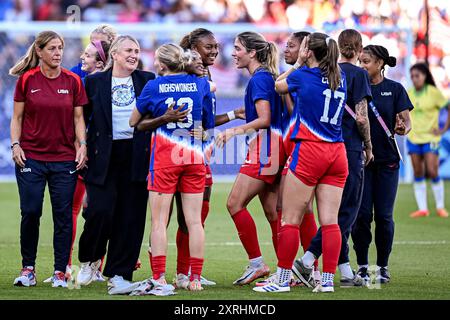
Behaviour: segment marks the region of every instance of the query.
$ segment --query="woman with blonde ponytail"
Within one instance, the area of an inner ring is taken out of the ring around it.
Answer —
[[[341,246],[341,235],[337,220],[339,207],[348,172],[348,167],[341,125],[344,105],[346,101],[346,80],[337,63],[339,54],[336,42],[325,34],[313,33],[302,41],[297,62],[288,76],[280,77],[275,84],[277,92],[284,94],[291,92],[296,92],[296,124],[290,139],[296,143],[289,160],[289,171],[286,178],[282,196],[282,222],[279,235],[277,275],[273,282],[253,289],[258,292],[290,292],[289,284],[292,276],[292,268],[299,245],[299,226],[302,221],[306,207],[315,191],[319,220],[322,229],[323,271],[321,282],[312,292],[334,292],[334,276]],[[303,279],[308,286],[308,279]],[[309,268],[312,272],[312,263]]]
[[[248,284],[259,278],[269,275],[269,268],[264,262],[258,241],[256,226],[252,217],[247,209],[247,205],[254,197],[259,196],[266,217],[271,227],[273,244],[276,252],[277,244],[277,212],[276,208],[277,198],[275,183],[279,176],[281,163],[280,159],[282,140],[281,130],[282,102],[281,98],[275,91],[275,79],[278,74],[278,52],[276,46],[268,41],[260,34],[253,32],[242,32],[235,38],[233,55],[237,68],[246,70],[250,73],[251,77],[246,89],[245,102],[246,124],[226,130],[218,135],[216,139],[216,146],[221,147],[236,135],[248,135],[249,139],[247,156],[236,179],[227,201],[227,208],[235,224],[241,241],[247,253],[250,263],[242,275],[233,283],[237,285]]]
[[[201,212],[206,173],[202,141],[194,139],[189,132],[195,128],[201,127],[208,129],[214,126],[214,119],[210,106],[212,97],[210,85],[205,77],[199,77],[194,74],[187,74],[186,69],[192,62],[193,58],[191,50],[186,50],[175,44],[166,44],[156,49],[155,60],[155,67],[160,77],[146,85],[134,109],[129,122],[132,127],[136,126],[144,116],[149,115],[154,118],[160,117],[166,113],[169,108],[175,108],[188,111],[185,118],[159,126],[154,132],[151,144],[152,155],[150,161],[148,180],[149,200],[152,217],[151,236],[150,240],[151,248],[150,258],[153,275],[140,291],[142,295],[154,286],[166,285],[167,226],[173,195],[178,190],[181,194],[181,202],[189,234],[189,244],[191,275],[181,288],[196,291],[202,290],[201,279],[204,257],[204,232],[201,219]]]
[[[39,234],[39,223],[42,212],[45,187],[48,184],[52,205],[54,228],[54,246],[55,256],[54,273],[50,281],[53,287],[67,287],[66,276],[66,267],[68,263],[72,236],[72,200],[77,178],[76,172],[84,168],[86,160],[86,133],[82,107],[87,103],[86,93],[79,77],[73,73],[61,67],[64,45],[64,40],[60,35],[52,31],[42,31],[29,48],[26,55],[10,70],[10,75],[19,76],[14,95],[14,111],[11,120],[11,143],[12,157],[16,166],[16,175],[20,197],[21,219],[20,239],[21,243],[22,265],[20,276],[15,279],[14,285],[27,287],[36,285],[35,263]]]

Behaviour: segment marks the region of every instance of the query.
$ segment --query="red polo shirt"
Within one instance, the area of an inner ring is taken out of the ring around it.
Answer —
[[[40,70],[40,66],[26,72],[18,79],[15,90],[14,101],[25,102],[20,143],[26,157],[36,160],[45,161],[74,161],[76,154],[74,143],[76,137],[74,123],[74,107],[87,104],[88,100],[79,76],[72,72],[62,68],[59,77],[52,79],[45,77]]]

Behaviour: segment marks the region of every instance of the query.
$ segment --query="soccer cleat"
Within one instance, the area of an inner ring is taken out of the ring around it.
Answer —
[[[376,282],[379,283],[384,284],[390,282],[390,274],[386,267],[380,267],[376,272]]]
[[[130,293],[139,287],[142,283],[140,282],[136,282],[134,283],[130,281],[126,280],[121,276],[115,275],[114,277],[109,279],[107,284],[108,288],[108,292],[110,295],[121,294],[128,294]]]
[[[20,273],[20,276],[15,279],[13,284],[15,285],[13,286],[23,286],[25,287],[36,286],[36,276],[35,272],[34,267],[23,267]]]
[[[255,287],[254,286],[253,291],[265,293],[275,293],[290,292],[290,281],[287,281],[282,284],[279,284],[275,282],[271,283],[268,283],[268,284],[264,286]]]
[[[362,267],[357,271],[356,276],[361,279],[362,283],[362,285],[367,286],[371,284],[371,279],[369,273],[368,275],[368,270],[366,267]]]
[[[191,291],[201,291],[205,288],[202,287],[200,279],[194,279],[194,280],[189,282],[188,290]]]
[[[67,283],[65,273],[60,271],[55,271],[51,281],[52,283],[52,287],[56,288],[57,287],[67,288]]]
[[[314,288],[316,286],[313,274],[313,267],[309,268],[305,266],[301,258],[295,260],[292,269],[293,274],[308,287],[310,288]]]
[[[200,279],[201,285],[206,286],[212,286],[216,285],[216,282],[209,280],[202,276],[200,276]]]
[[[343,288],[361,287],[362,286],[366,283],[361,276],[357,274],[353,271],[353,278],[348,278],[341,276],[340,283],[340,287]]]
[[[437,209],[437,215],[442,218],[448,218],[449,216],[449,215],[446,209],[444,208],[440,208],[442,209]]]
[[[260,267],[256,268],[250,267],[252,266],[247,266],[242,276],[233,282],[234,285],[244,285],[249,284],[255,280],[269,275],[270,271],[269,267],[265,264],[263,262]]]
[[[276,282],[277,278],[277,273],[272,273],[274,274],[269,275],[269,277],[263,280],[261,280],[255,283],[256,288],[257,287],[261,287],[266,285],[269,284]]]
[[[425,217],[429,216],[429,214],[430,214],[428,210],[418,210],[410,214],[411,219],[412,218]]]
[[[98,271],[101,264],[101,259],[98,260],[94,262],[91,262],[81,263],[81,267],[76,280],[77,284],[82,285],[88,285],[94,280],[95,274]]]
[[[327,293],[334,292],[334,284],[332,281],[328,281],[328,282],[320,284],[314,288],[312,292],[315,293]]]
[[[176,277],[173,282],[175,286],[175,288],[182,289],[188,289],[190,283],[189,278],[188,276],[182,273],[180,273],[176,275]]]

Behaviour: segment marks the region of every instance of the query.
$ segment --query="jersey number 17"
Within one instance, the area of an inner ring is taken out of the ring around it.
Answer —
[[[323,114],[320,119],[321,122],[329,123],[333,125],[336,125],[338,121],[339,116],[342,109],[345,98],[345,93],[343,92],[338,91],[334,91],[334,97],[335,99],[339,99],[339,105],[334,115],[330,120],[328,115],[329,113],[330,102],[332,97],[332,93],[331,89],[327,89],[323,91],[323,95],[325,95],[324,109]]]

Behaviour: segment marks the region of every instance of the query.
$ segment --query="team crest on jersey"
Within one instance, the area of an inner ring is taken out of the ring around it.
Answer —
[[[121,85],[114,86],[112,90],[112,103],[117,106],[119,107],[123,107],[128,106],[134,101],[135,97],[134,91],[134,87],[125,84],[121,84]]]

